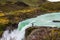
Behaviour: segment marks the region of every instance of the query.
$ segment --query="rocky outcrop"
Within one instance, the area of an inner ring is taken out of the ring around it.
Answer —
[[[54,28],[50,27],[46,27],[40,26],[42,27],[31,27],[26,30],[26,33],[28,33],[24,35],[28,35],[24,37],[26,37],[26,40],[60,40],[60,28],[52,27]]]

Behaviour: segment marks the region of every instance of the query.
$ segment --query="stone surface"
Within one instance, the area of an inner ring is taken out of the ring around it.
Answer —
[[[26,36],[26,40],[60,40],[60,28],[56,28],[55,26],[55,28],[49,27],[34,27],[30,28],[29,32],[32,28],[33,30],[29,33],[30,34]],[[28,27],[28,29],[29,29],[29,28]]]

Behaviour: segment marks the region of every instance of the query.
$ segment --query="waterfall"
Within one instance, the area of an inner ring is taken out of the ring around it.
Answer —
[[[4,32],[1,39],[0,40],[23,40],[24,39],[25,29],[33,25],[31,23],[35,22],[31,20],[35,18],[32,18],[27,20],[21,22],[18,24],[18,28],[14,30],[9,33],[9,30],[4,31]],[[28,22],[28,20],[29,20],[29,21]]]
[[[19,22],[18,27],[18,28],[10,32],[8,31],[10,30],[5,30],[2,36],[2,38],[0,38],[0,40],[24,40],[25,34],[25,29],[31,27],[32,27],[32,22],[33,24],[33,25],[38,27],[39,26],[47,26],[56,27],[60,27],[60,22],[56,22],[56,23],[52,21],[55,20],[60,21],[60,13],[49,13],[42,15],[38,16],[35,18],[28,19],[21,22]]]

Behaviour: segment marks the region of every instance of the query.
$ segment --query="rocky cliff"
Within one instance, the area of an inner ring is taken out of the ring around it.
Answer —
[[[60,40],[60,28],[52,27],[47,27],[41,26],[39,27],[31,27],[27,29],[26,30],[26,35],[25,33],[26,40]]]

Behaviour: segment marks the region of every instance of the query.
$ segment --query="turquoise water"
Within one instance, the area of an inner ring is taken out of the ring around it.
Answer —
[[[27,26],[28,27],[27,25],[31,26],[29,25],[33,26],[31,25],[33,22],[34,26],[47,26],[56,27],[60,27],[60,22],[54,22],[52,21],[55,20],[59,20],[60,21],[60,12],[57,13],[49,13],[42,15],[38,16],[35,18],[28,19],[24,21],[20,22],[19,21],[18,29],[21,30],[23,28]]]
[[[30,22],[34,21],[34,18],[30,18],[32,19],[28,19],[21,22],[19,22],[18,27],[19,30],[21,30],[24,26],[29,25]]]

